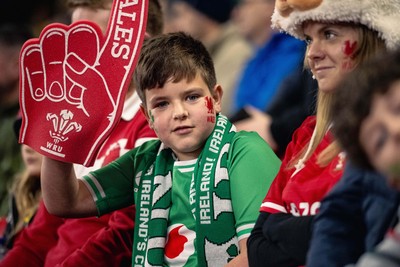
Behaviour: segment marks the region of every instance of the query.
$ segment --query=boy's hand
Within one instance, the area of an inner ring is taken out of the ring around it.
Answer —
[[[105,37],[101,32],[100,28],[92,22],[78,22],[69,26],[58,24],[52,24],[45,28],[38,39],[32,39],[26,42],[21,50],[20,59],[20,103],[23,119],[19,141],[30,146],[45,156],[62,161],[82,164],[86,166],[92,165],[99,148],[119,120],[123,105],[126,91],[129,86],[135,65],[138,58],[146,27],[148,0],[115,0],[111,13],[108,30]]]

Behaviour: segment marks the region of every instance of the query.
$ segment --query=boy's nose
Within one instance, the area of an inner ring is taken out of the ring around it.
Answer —
[[[174,111],[173,117],[174,119],[178,119],[180,120],[184,119],[188,117],[188,113],[184,106],[179,104],[175,106]]]

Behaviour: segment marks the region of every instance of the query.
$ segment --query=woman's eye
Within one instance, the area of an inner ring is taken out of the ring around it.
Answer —
[[[312,43],[312,39],[310,37],[306,36],[304,40],[307,45],[310,45]]]
[[[324,35],[327,40],[334,38],[336,35],[331,31],[327,31],[323,33],[325,34]]]

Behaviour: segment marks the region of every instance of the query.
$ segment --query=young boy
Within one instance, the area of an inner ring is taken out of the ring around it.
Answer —
[[[77,180],[71,164],[45,158],[43,163],[42,182],[43,194],[47,208],[52,213],[62,216],[78,216],[101,215],[134,204],[136,205],[135,229],[132,266],[225,266],[247,266],[246,241],[258,215],[258,207],[280,166],[280,161],[268,145],[256,133],[236,132],[234,127],[225,116],[220,115],[222,88],[217,84],[212,59],[202,43],[183,33],[172,33],[155,37],[145,41],[135,73],[137,91],[142,101],[142,108],[150,125],[155,131],[160,140],[149,141],[137,148],[130,151],[114,162]]]
[[[338,96],[334,103],[336,112],[333,116],[333,125],[335,134],[351,160],[360,167],[368,169],[374,169],[384,175],[391,186],[400,191],[400,138],[400,51],[383,55],[362,66],[341,84]],[[400,224],[394,230],[389,232],[384,241],[377,246],[374,252],[367,253],[358,261],[357,266],[400,266]]]

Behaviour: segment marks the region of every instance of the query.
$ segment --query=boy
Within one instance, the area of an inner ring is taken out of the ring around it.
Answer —
[[[135,73],[135,81],[143,110],[150,125],[155,131],[160,140],[149,141],[137,148],[130,151],[114,162],[77,180],[71,164],[44,158],[42,182],[44,200],[49,211],[60,216],[79,216],[100,215],[132,204],[136,204],[135,230],[132,263],[135,266],[153,265],[182,266],[247,266],[246,241],[258,215],[258,207],[281,163],[269,146],[255,133],[235,132],[234,127],[224,116],[220,115],[222,88],[216,82],[214,67],[209,54],[200,42],[182,33],[172,33],[155,37],[145,41]]]
[[[400,102],[400,51],[383,55],[362,66],[353,74],[344,81],[340,88],[338,97],[335,101],[335,108],[336,112],[333,116],[334,131],[340,143],[346,150],[350,159],[361,168],[368,169],[374,169],[385,176],[390,185],[396,189],[400,190],[399,174],[400,158],[399,154],[400,118],[399,114]],[[399,239],[400,235],[400,227],[397,226],[394,231],[390,231],[385,240],[377,246],[375,252],[365,253],[356,266],[399,266],[400,259],[399,255],[400,249]]]

